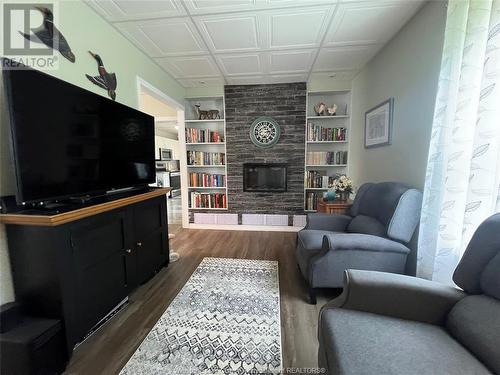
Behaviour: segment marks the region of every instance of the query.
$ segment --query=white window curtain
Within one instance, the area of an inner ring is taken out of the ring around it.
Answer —
[[[452,285],[452,274],[474,232],[482,221],[494,213],[500,211],[500,191],[499,187],[500,171],[500,0],[486,1],[449,0],[443,50],[425,183],[417,261],[417,272],[418,276]]]

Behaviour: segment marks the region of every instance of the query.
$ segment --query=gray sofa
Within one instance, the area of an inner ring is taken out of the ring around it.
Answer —
[[[372,374],[446,374],[461,375],[500,374],[500,213],[488,219],[478,228],[455,271],[453,279],[463,290],[453,287],[413,277],[377,272],[350,270],[345,271],[345,287],[342,295],[321,308],[319,322],[319,366],[329,374],[355,375]]]
[[[308,214],[306,227],[297,234],[296,259],[302,274],[309,284],[310,303],[316,303],[316,288],[342,288],[344,269],[354,269],[371,270],[398,273],[404,273],[407,256],[410,251],[407,246],[414,233],[420,217],[422,194],[417,190],[397,182],[364,183],[358,191],[350,211],[350,215]]]

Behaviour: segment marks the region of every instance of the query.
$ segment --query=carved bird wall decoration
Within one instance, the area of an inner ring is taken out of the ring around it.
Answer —
[[[89,51],[92,57],[97,61],[98,69],[99,76],[93,76],[86,74],[86,76],[91,82],[104,89],[108,91],[108,94],[114,101],[116,97],[116,92],[115,92],[117,85],[117,81],[115,73],[108,73],[105,68],[102,60],[100,56]]]
[[[43,22],[41,26],[32,30],[34,34],[29,34],[19,31],[20,34],[25,38],[35,43],[42,43],[51,48],[59,51],[65,58],[74,63],[76,58],[63,34],[54,26],[53,19],[53,15],[52,11],[44,7],[34,7],[43,14]]]

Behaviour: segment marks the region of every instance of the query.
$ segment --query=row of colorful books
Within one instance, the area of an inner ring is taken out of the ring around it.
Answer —
[[[338,165],[347,164],[347,160],[348,152],[346,151],[331,151],[326,152],[307,152],[306,163],[309,165]]]
[[[226,194],[222,193],[209,193],[191,192],[190,197],[190,208],[227,208],[227,203]]]
[[[308,122],[307,137],[308,141],[346,141],[346,128],[336,128],[324,127],[320,125],[316,125]]]
[[[308,210],[317,210],[317,202],[318,196],[316,192],[308,192],[307,194],[306,192],[305,209]]]
[[[188,165],[201,165],[199,166],[208,165],[225,165],[225,153],[215,152],[195,151],[189,150],[191,151],[187,151],[187,159]]]
[[[216,174],[198,173],[194,172],[189,174],[189,187],[225,187],[226,185],[225,181],[226,179],[225,175]]]
[[[224,142],[224,138],[219,132],[208,129],[186,128],[186,143],[219,143]]]
[[[326,171],[307,171],[305,177],[305,188],[328,188],[329,185],[333,183],[335,177],[330,176],[326,175]]]

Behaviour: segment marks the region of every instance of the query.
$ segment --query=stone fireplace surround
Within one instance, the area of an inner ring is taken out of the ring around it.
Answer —
[[[289,215],[289,224],[291,224],[292,216],[304,213],[304,186],[306,103],[307,90],[305,82],[298,83],[250,85],[225,85],[226,147],[228,198],[229,213],[238,213],[241,221],[241,214],[284,214]],[[278,193],[243,192],[243,163],[280,163],[287,164],[287,191]],[[281,136],[277,144],[269,148],[261,148],[254,145],[251,140],[249,134],[251,124],[259,116],[270,116],[279,123],[281,130]]]

